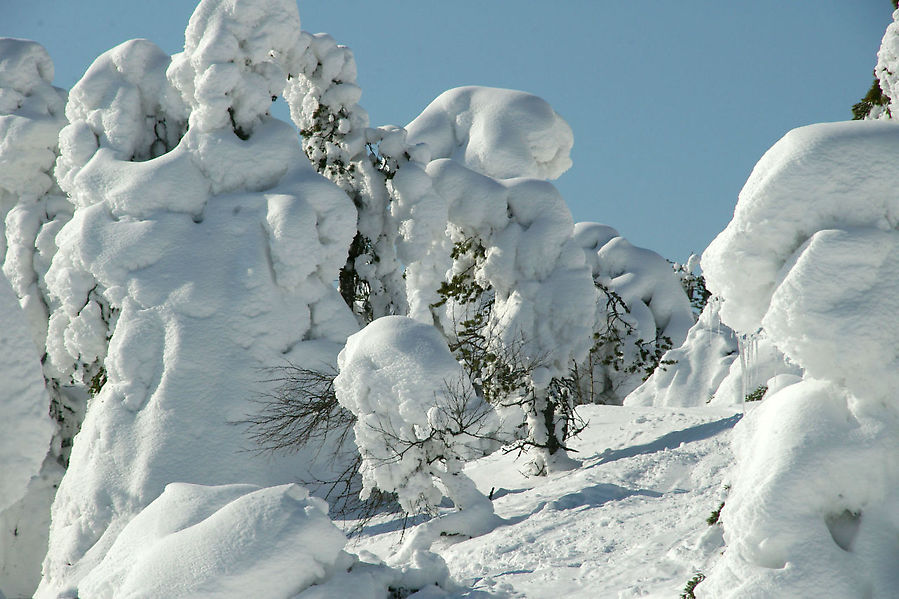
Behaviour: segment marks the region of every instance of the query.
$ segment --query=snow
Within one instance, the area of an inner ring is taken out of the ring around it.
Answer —
[[[327,506],[322,500],[310,497],[307,490],[294,484],[262,489],[248,485],[234,485],[211,487],[174,483],[167,486],[162,494],[129,522],[101,562],[79,585],[79,594],[91,597],[247,597],[288,598],[324,579],[337,561],[347,539],[327,518]]]
[[[23,497],[30,480],[37,475],[48,452],[55,427],[49,415],[50,398],[45,387],[39,354],[31,341],[31,334],[18,303],[18,299],[5,277],[0,277],[0,316],[3,320],[0,326],[0,380],[4,381],[0,388],[0,408],[5,419],[16,424],[16,434],[0,435],[0,461],[3,465],[3,475],[0,479],[0,513]]]
[[[435,438],[434,432],[443,428],[441,421],[452,408],[451,389],[462,389],[464,373],[437,329],[406,317],[388,316],[376,320],[361,331],[349,337],[338,359],[340,373],[334,383],[337,397],[341,404],[356,416],[355,439],[363,459],[361,469],[363,484],[362,498],[366,498],[374,488],[397,493],[400,504],[410,514],[438,505],[443,495],[432,479],[438,473],[425,466],[449,452],[461,452],[455,459],[464,459],[478,449],[476,444],[469,449],[461,438],[457,444],[447,439]]]
[[[695,589],[698,597],[889,597],[899,588],[899,413],[891,401],[899,381],[899,236],[899,185],[892,160],[899,149],[899,130],[886,112],[864,122],[818,124],[791,131],[760,159],[740,195],[733,219],[701,257],[712,298],[696,321],[681,282],[694,265],[676,266],[598,222],[577,224],[551,182],[571,166],[572,131],[546,101],[523,92],[475,86],[447,90],[405,127],[369,127],[352,52],[327,35],[302,32],[294,0],[201,0],[188,25],[183,52],[171,57],[148,40],[130,40],[102,54],[68,94],[52,86],[53,63],[38,43],[0,38],[0,391],[0,408],[9,425],[0,440],[0,597],[195,597],[371,598],[674,597],[699,572],[707,576]],[[290,456],[255,452],[246,422],[274,382],[261,373],[284,364],[338,370],[335,399],[355,417],[354,435],[325,434]],[[369,521],[332,520],[314,482],[345,473],[351,442],[360,450],[363,499],[375,490],[395,494],[404,515],[384,511]],[[471,366],[457,347],[465,319],[490,357],[521,361],[525,374],[501,397],[487,397],[489,370]],[[895,113],[899,94],[899,10],[883,38],[876,73]],[[603,384],[577,409],[586,427],[551,456],[582,367]],[[632,365],[669,341],[661,366],[640,386],[645,371],[610,367],[617,357]],[[333,283],[348,268],[371,297],[344,300]],[[269,115],[272,101],[283,93],[300,133]],[[614,348],[596,349],[610,330],[625,337]],[[462,280],[472,291],[448,296],[446,287]],[[338,525],[362,532],[350,541]]]
[[[269,458],[255,453],[240,422],[254,410],[261,369],[286,364],[330,364],[356,324],[332,285],[354,231],[355,214],[347,195],[313,171],[301,153],[292,128],[271,118],[250,91],[287,74],[269,56],[287,59],[296,48],[298,26],[295,3],[243,2],[244,12],[234,13],[234,2],[202,2],[187,33],[186,50],[169,65],[149,42],[131,41],[103,55],[76,88],[69,103],[71,145],[63,144],[60,162],[72,167],[61,181],[77,208],[56,238],[59,248],[46,279],[55,305],[46,346],[55,370],[85,384],[92,380],[103,387],[91,401],[53,508],[49,551],[38,596],[47,598],[73,589],[101,563],[127,525],[173,482],[213,485],[242,483],[268,487],[313,477],[326,478],[338,464],[313,464],[316,448],[294,455]],[[161,130],[139,114],[96,100],[143,93],[145,105],[163,107],[155,117],[182,133],[171,95],[181,91],[191,128],[168,152],[152,157]],[[235,56],[240,57],[237,79],[231,80],[236,123],[229,121],[227,107],[208,99],[201,85],[204,72]],[[102,135],[110,122],[123,133],[121,139]],[[83,152],[87,136],[99,140],[90,153]]]
[[[446,561],[453,577],[461,584],[492,597],[564,597],[592,599],[596,597],[676,597],[697,570],[705,571],[717,558],[723,544],[721,526],[709,526],[705,521],[721,502],[731,457],[729,446],[731,429],[740,417],[730,408],[653,408],[592,405],[579,408],[591,426],[572,444],[584,461],[581,468],[544,477],[528,477],[522,474],[527,458],[500,452],[469,464],[465,471],[485,494],[492,493],[495,510],[508,522],[489,533],[471,539],[446,537],[434,547]],[[385,519],[373,523],[351,547],[387,556],[400,545],[399,523]],[[452,597],[471,596],[461,592]]]
[[[704,597],[806,596],[890,596],[899,583],[892,564],[899,555],[895,516],[899,469],[892,459],[899,441],[895,424],[898,414],[890,401],[896,385],[896,255],[897,189],[889,154],[897,150],[897,126],[888,120],[814,125],[791,131],[763,156],[744,187],[732,221],[703,254],[703,267],[710,290],[722,297],[721,319],[749,341],[760,335],[795,366],[791,372],[775,372],[761,406],[735,429],[733,488],[722,513],[727,551],[698,590]],[[754,355],[743,344],[743,358]]]
[[[442,93],[414,120],[406,126],[409,144],[426,143],[431,153],[431,160],[451,158],[482,174],[501,179],[517,177],[531,177],[543,179],[556,179],[571,166],[570,151],[573,145],[573,135],[569,126],[551,107],[545,100],[525,92],[477,86],[470,86],[452,89]]]
[[[641,348],[652,347],[663,341],[677,349],[686,339],[688,332],[695,322],[689,300],[681,285],[680,280],[669,262],[652,250],[633,246],[613,228],[600,223],[582,222],[574,226],[574,239],[584,252],[595,282],[601,288],[600,299],[596,305],[595,332],[602,337],[610,327],[623,341],[618,349],[625,366],[639,360]],[[626,396],[643,382],[644,373],[642,369],[632,372],[621,371],[592,357],[581,367],[588,375],[590,389],[586,393],[591,401],[620,404]],[[618,317],[622,322],[614,322],[609,315],[610,300]],[[624,306],[617,306],[614,299],[620,299]]]
[[[721,323],[718,313],[719,302],[713,301],[707,304],[696,323],[689,331],[683,344],[665,353],[663,360],[674,362],[654,374],[625,398],[624,405],[643,406],[699,407],[715,400],[724,399],[730,403],[740,403],[744,399],[733,394],[720,394],[718,389],[731,370],[740,365],[738,338],[732,330]]]
[[[890,158],[899,148],[899,125],[887,120],[820,124],[794,129],[767,151],[753,170],[741,193],[732,221],[703,254],[702,267],[709,289],[725,298],[721,311],[722,320],[739,332],[753,332],[761,326],[773,294],[783,275],[781,271],[795,256],[797,251],[817,232],[828,229],[861,227],[889,231],[899,222],[899,201],[895,177],[890,167]]]

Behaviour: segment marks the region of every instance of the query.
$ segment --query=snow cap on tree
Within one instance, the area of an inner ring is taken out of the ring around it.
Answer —
[[[288,76],[297,66],[297,61],[304,49],[300,45],[300,20],[295,0],[202,0],[192,15],[186,30],[184,52],[174,57],[169,77],[191,109],[190,126],[206,132],[230,126],[239,136],[248,137],[268,113],[273,98],[282,94]]]
[[[556,179],[571,166],[570,151],[573,145],[573,133],[568,125],[544,99],[521,91],[477,86],[469,86],[449,90],[441,94],[414,120],[406,126],[409,144],[425,143],[431,152],[431,159],[452,158],[480,173],[499,179],[522,177]]]

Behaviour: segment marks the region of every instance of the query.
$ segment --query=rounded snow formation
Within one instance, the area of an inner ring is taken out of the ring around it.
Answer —
[[[127,524],[103,560],[78,586],[80,596],[100,599],[118,597],[148,597],[191,598],[200,596],[227,598],[263,597],[273,599],[286,599],[327,578],[341,554],[346,538],[327,517],[327,503],[311,496],[306,489],[294,484],[263,488],[247,485],[206,486],[174,483],[168,485],[163,493]]]
[[[899,294],[891,281],[899,280],[899,245],[899,179],[891,159],[899,152],[899,125],[881,120],[813,125],[791,131],[764,155],[742,190],[734,218],[703,254],[703,270],[710,290],[722,298],[721,319],[739,332],[752,333],[762,326],[778,348],[813,376],[842,383],[861,396],[887,394],[899,384],[899,351],[893,341],[899,336],[899,322],[893,316],[899,309]],[[852,338],[852,351],[847,351],[846,340]]]
[[[5,420],[15,427],[13,431],[0,435],[0,462],[2,469],[0,480],[0,512],[17,502],[25,493],[30,480],[40,472],[41,465],[48,453],[55,427],[49,415],[50,399],[45,386],[40,357],[33,343],[31,334],[16,296],[5,277],[0,276],[0,382],[0,412]]]
[[[568,124],[541,98],[521,91],[475,86],[468,86],[448,90],[436,98],[419,116],[406,126],[410,145],[424,143],[429,147],[431,159],[452,158],[480,173],[499,179],[526,177],[545,179],[556,179],[571,166],[570,152],[573,145],[573,134]]]
[[[64,122],[65,91],[51,86],[54,70],[53,64],[45,49],[35,42],[20,39],[0,38],[0,218],[24,195],[33,201],[49,191],[53,185],[52,169],[56,156],[57,136]]]

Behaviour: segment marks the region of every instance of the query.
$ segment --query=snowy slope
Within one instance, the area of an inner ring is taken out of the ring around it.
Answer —
[[[708,526],[706,520],[725,495],[727,469],[731,461],[730,431],[741,417],[729,408],[654,408],[593,405],[581,408],[590,425],[573,445],[584,465],[578,469],[541,478],[522,476],[525,460],[500,452],[471,464],[466,470],[485,494],[493,490],[496,513],[510,522],[488,534],[451,545],[446,539],[432,547],[446,560],[452,574],[461,584],[496,597],[556,597],[577,598],[676,597],[696,571],[706,571],[723,547],[721,526]],[[365,549],[386,558],[399,544],[401,522],[384,520],[368,525],[361,538],[349,547],[354,551]]]

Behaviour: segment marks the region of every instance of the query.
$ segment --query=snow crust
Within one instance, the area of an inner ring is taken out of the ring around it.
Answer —
[[[406,126],[409,144],[425,143],[431,152],[431,159],[452,158],[480,173],[496,178],[531,177],[543,179],[556,179],[571,166],[570,151],[573,145],[573,134],[567,123],[541,98],[524,92],[478,86],[470,86],[452,89],[442,93],[414,120]]]

